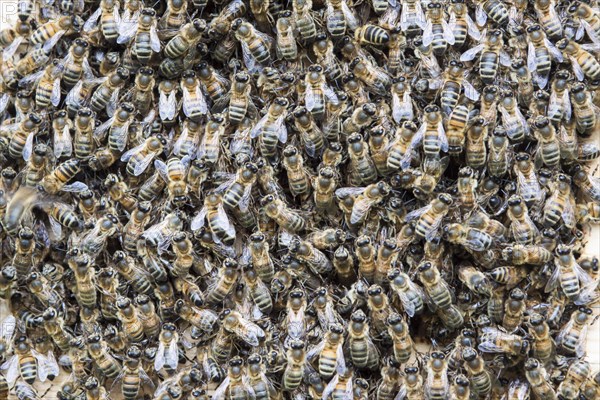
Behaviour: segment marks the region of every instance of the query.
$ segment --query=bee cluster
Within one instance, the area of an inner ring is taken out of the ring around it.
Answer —
[[[600,374],[594,375],[585,354],[586,333],[594,319],[591,307],[598,301],[599,259],[583,252],[586,229],[600,220],[600,183],[587,164],[600,156],[596,139],[600,101],[600,9],[596,1],[450,0],[211,0],[19,0],[16,23],[0,33],[0,203],[2,247],[0,253],[0,398],[47,399],[36,386],[61,374],[68,376],[53,388],[58,399],[409,399],[600,399]]]

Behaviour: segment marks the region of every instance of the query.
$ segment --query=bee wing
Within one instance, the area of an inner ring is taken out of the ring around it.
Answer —
[[[329,102],[335,105],[339,104],[339,100],[335,92],[329,85],[325,84],[324,86],[323,84],[323,92],[328,100],[329,100]]]
[[[285,126],[285,115],[281,115],[276,121],[274,125],[274,127],[278,132],[278,138],[281,143],[285,144],[287,141],[288,136],[286,124]]]
[[[478,4],[476,7],[475,14],[477,25],[481,26],[485,26],[487,19],[487,15],[484,10],[482,4]]]
[[[225,395],[228,388],[230,384],[230,379],[228,375],[223,381],[217,388],[213,394],[212,399],[213,400],[220,400],[225,399]]]
[[[574,204],[574,200],[571,195],[565,202],[563,210],[561,214],[565,226],[571,229],[575,227],[576,223],[575,209]]]
[[[31,349],[31,352],[35,359],[36,359],[37,363],[38,376],[41,382],[45,382],[48,376],[47,364],[48,362],[45,355],[42,354],[38,352],[34,349]]]
[[[369,212],[371,207],[374,203],[374,199],[366,198],[361,198],[354,203],[351,214],[350,221],[351,224],[356,224],[362,220],[367,217],[368,212]]]
[[[10,100],[10,95],[6,93],[5,93],[0,96],[0,114],[3,114]]]
[[[222,201],[217,208],[217,217],[219,222],[223,227],[226,233],[230,236],[235,237],[235,227],[230,221],[226,213]]]
[[[64,152],[66,156],[70,156],[72,151],[72,145],[71,138],[68,125],[64,125],[66,126],[61,130],[55,129],[53,138],[54,146],[54,154],[56,158],[60,158],[60,157]]]
[[[417,1],[414,4],[414,18],[415,18],[414,22],[422,29],[423,29],[426,22],[425,14],[424,13],[421,4],[421,2]]]
[[[249,208],[251,196],[252,185],[247,185],[244,189],[243,195],[242,196],[238,204],[239,209],[243,211],[247,211]]]
[[[575,58],[571,56],[569,58],[571,63],[572,69],[576,77],[579,81],[583,81],[585,77],[585,75],[583,71],[576,58]]]
[[[12,43],[5,48],[4,47],[2,58],[5,62],[11,59],[14,55],[23,41],[25,39],[21,36],[19,36],[14,39]]]
[[[438,129],[437,129],[440,142],[441,150],[447,153],[448,149],[448,141],[442,122],[438,123]]]
[[[413,118],[407,118],[408,113],[412,112],[412,108],[410,104],[406,104],[405,99],[408,92],[404,92],[402,100],[401,100],[399,95],[394,91],[392,94],[392,116],[395,122],[399,124],[404,118],[411,119]],[[410,96],[409,99],[410,102]]]
[[[252,129],[250,133],[250,137],[253,139],[257,138],[262,132],[262,130],[266,123],[268,119],[268,113],[258,121],[258,122]]]
[[[480,96],[480,93],[474,88],[472,84],[465,79],[464,79],[462,83],[465,95],[467,98],[473,101],[478,101]]]
[[[460,59],[461,62],[470,61],[474,59],[477,54],[483,50],[484,46],[484,44],[480,44],[468,50],[461,54]]]
[[[433,30],[432,32],[433,25],[431,21],[432,20],[427,20],[425,27],[423,31],[422,40],[422,42],[424,46],[428,46],[432,43],[433,39]]]
[[[467,25],[467,31],[470,36],[475,40],[477,41],[481,40],[482,35],[477,26],[468,14],[466,14],[465,17]]]
[[[102,13],[102,8],[98,7],[94,13],[90,16],[84,24],[83,27],[83,31],[85,32],[89,32],[93,30],[97,25],[100,17]]]
[[[587,339],[588,325],[585,325],[581,330],[579,334],[575,348],[576,353],[577,357],[581,358],[585,356],[586,352],[586,345]]]
[[[360,24],[356,16],[353,11],[349,8],[347,3],[345,0],[341,0],[341,8],[345,18],[346,18],[346,22],[350,30],[356,30]]]
[[[548,280],[544,289],[546,293],[550,292],[555,289],[558,285],[559,282],[560,272],[561,269],[559,265],[556,265],[554,270],[552,274]]]
[[[159,53],[161,50],[161,43],[159,38],[157,34],[156,26],[154,24],[150,29],[150,43],[151,47],[154,52]]]
[[[117,39],[117,44],[126,44],[130,42],[136,34],[138,27],[138,22],[129,22],[124,19],[120,25],[119,32],[119,36]]]
[[[166,361],[165,356],[165,346],[163,342],[159,340],[158,348],[157,351],[154,364],[155,371],[160,371],[163,367],[164,366]]]
[[[600,36],[596,32],[592,26],[586,20],[582,19],[579,20],[580,24],[580,30],[583,26],[583,28],[593,42],[597,44],[600,44]],[[583,36],[583,32],[581,32],[581,36]],[[576,39],[578,40],[582,37],[580,37]]]
[[[153,152],[149,152],[149,154],[148,154],[141,159],[136,165],[134,169],[134,176],[138,176],[142,174],[147,168],[150,164],[154,158],[156,154]]]
[[[359,195],[364,192],[365,188],[366,187],[343,187],[345,188],[340,188],[335,191],[335,195],[342,198],[348,196],[355,196]]]
[[[65,30],[60,30],[44,43],[43,47],[42,45],[43,50],[49,53],[52,49],[58,42],[66,32]]]
[[[339,344],[336,351],[336,370],[338,373],[342,373],[346,371],[346,364],[343,351],[343,345]]]
[[[161,91],[159,95],[159,113],[161,120],[173,120],[176,112],[176,108],[177,104],[176,99],[176,95],[175,91],[173,91],[167,95]]]
[[[414,304],[409,297],[407,292],[406,292],[402,290],[395,290],[395,292],[398,296],[403,306],[404,310],[408,316],[412,318],[415,314],[416,309]]]
[[[5,369],[7,370],[5,378],[6,378],[7,382],[11,385],[15,382],[20,373],[19,368],[19,358],[17,355],[13,355],[10,359],[0,366],[0,369]]]
[[[145,142],[131,149],[124,153],[123,154],[120,159],[121,161],[126,162],[135,154],[139,152],[145,147],[146,143]]]
[[[527,62],[527,66],[529,70],[533,73],[533,71],[536,71],[537,67],[535,49],[535,47],[531,41],[529,41],[528,45]]]
[[[312,111],[315,107],[316,106],[318,101],[319,101],[318,96],[316,93],[313,89],[311,84],[307,84],[306,86],[305,95],[305,102],[306,108],[308,111]]]
[[[165,363],[173,369],[176,369],[178,364],[179,357],[178,350],[178,342],[179,341],[174,338],[173,338],[170,343],[168,348],[165,353]]]
[[[54,218],[52,216],[48,215],[48,219],[50,226],[50,232],[55,240],[59,240],[63,236],[63,232],[61,224]]]
[[[456,14],[452,9],[449,14],[449,17],[448,24],[452,30],[454,30],[456,26]]]
[[[453,30],[448,23],[448,22],[443,19],[442,20],[443,36],[447,43],[451,45],[454,45],[455,41]]]
[[[573,266],[572,266],[574,274],[575,274],[580,282],[580,285],[582,288],[594,284],[594,281],[588,274],[585,270],[583,270],[579,264],[575,262],[573,262]]]
[[[161,177],[165,182],[169,182],[168,169],[167,165],[161,160],[156,160],[154,161],[154,165],[155,169],[159,172],[159,174]]]
[[[31,132],[27,137],[25,145],[23,149],[22,155],[24,160],[27,161],[30,159],[32,153],[34,137],[34,132]]]
[[[288,313],[287,327],[288,337],[299,339],[304,335],[305,328],[304,311],[304,306],[297,312],[292,312],[294,311]]]
[[[44,75],[45,71],[44,69],[41,70],[35,73],[28,75],[25,77],[19,80],[18,84],[21,86],[29,85],[35,82],[36,82]]]
[[[431,208],[431,205],[427,205],[423,207],[412,211],[410,213],[406,214],[405,219],[404,217],[405,222],[408,222],[417,218],[418,218],[426,212]]]
[[[313,359],[324,349],[325,345],[325,341],[323,340],[316,345],[306,353],[306,358],[307,360],[311,360]]]
[[[86,184],[82,182],[77,181],[70,184],[66,185],[63,186],[61,190],[65,192],[73,192],[75,193],[84,191],[89,189],[87,185]]]
[[[249,72],[253,73],[255,72],[259,72],[261,68],[258,65],[255,59],[251,53],[247,43],[243,41],[240,41],[241,45],[243,58],[245,64]]]
[[[329,383],[328,383],[323,391],[322,398],[322,400],[328,400],[335,389],[339,381],[339,374],[335,374],[334,376]]]
[[[259,326],[254,323],[249,321],[245,321],[243,325],[239,323],[234,330],[234,333],[240,338],[248,344],[252,346],[258,346],[260,343],[259,338],[264,337],[265,333]]]
[[[549,52],[552,56],[554,58],[559,62],[563,62],[563,57],[561,52],[548,38],[544,38],[544,43]]]

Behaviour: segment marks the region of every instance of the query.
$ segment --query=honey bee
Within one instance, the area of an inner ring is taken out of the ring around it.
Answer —
[[[242,399],[247,400],[251,398],[249,394],[254,392],[247,382],[248,377],[245,373],[244,375],[243,360],[238,356],[229,360],[228,364],[227,377],[217,388],[213,394],[213,399],[224,399],[226,394],[228,394],[228,398]]]
[[[584,84],[580,83],[575,83],[571,88],[570,92],[571,94],[571,102],[572,110],[575,116],[577,131],[583,135],[588,136],[588,132],[596,125],[597,121],[596,113],[595,113],[590,92],[586,89]]]
[[[388,91],[392,83],[392,81],[385,71],[367,60],[358,57],[353,59],[349,65],[349,68],[358,79],[363,82],[367,89],[377,94],[382,94]]]
[[[159,342],[156,357],[154,363],[154,370],[159,371],[165,366],[173,370],[176,369],[179,362],[179,352],[178,345],[179,335],[176,331],[176,326],[171,323],[164,323],[159,336]]]
[[[487,32],[487,37],[482,37],[483,42],[472,48],[464,52],[460,57],[460,61],[464,62],[473,60],[477,54],[481,52],[479,64],[479,74],[484,83],[492,84],[495,79],[498,72],[499,65],[508,66],[511,64],[510,57],[502,50],[503,46],[503,33],[498,29]],[[484,2],[483,9],[487,6],[497,5],[498,10],[504,9],[504,12],[498,13],[503,16],[505,11],[508,19],[508,12],[502,3],[494,0],[489,0]],[[483,12],[478,15],[485,15]]]
[[[254,72],[262,70],[261,66],[267,63],[271,58],[271,54],[270,50],[272,39],[256,29],[249,23],[239,18],[231,23],[231,29],[233,32],[236,39],[240,42],[244,58],[244,63],[250,72]]]
[[[265,215],[274,220],[281,227],[291,232],[298,232],[304,230],[306,227],[306,221],[302,215],[285,205],[282,200],[275,195],[270,194],[261,199],[260,204],[263,208]]]
[[[193,219],[191,223],[192,230],[197,230],[204,226],[205,218],[208,222],[208,225],[216,242],[221,242],[227,245],[233,244],[235,237],[235,228],[229,219],[225,211],[221,194],[213,193],[207,195],[204,201],[204,206]]]
[[[592,312],[590,308],[584,307],[578,307],[572,314],[568,322],[561,328],[556,337],[556,343],[559,348],[569,354],[573,354],[579,357],[583,357],[585,354],[585,345],[584,345],[587,334],[588,327],[590,323]]]
[[[337,372],[342,371],[346,368],[346,364],[343,352],[344,335],[343,337],[344,329],[340,324],[334,323],[329,326],[322,341],[308,352],[306,356],[307,360],[311,360],[318,356],[318,372],[324,379],[332,377]]]
[[[476,350],[470,347],[468,347],[463,350],[462,356],[464,361],[464,365],[472,385],[473,391],[477,393],[480,396],[484,396],[490,393],[492,386],[492,380],[489,372],[486,367],[484,359],[479,355],[478,355]]]
[[[93,334],[87,338],[87,348],[89,356],[92,358],[97,366],[105,375],[114,379],[121,373],[121,364],[108,352],[108,346],[104,340],[102,340],[99,334]]]
[[[558,396],[566,398],[575,398],[580,391],[581,386],[586,382],[591,372],[589,362],[582,360],[577,360],[570,365],[566,373],[565,378],[559,385],[557,389]]]
[[[99,113],[105,109],[110,110],[109,114],[114,113],[114,107],[117,101],[120,90],[129,78],[130,72],[127,68],[119,67],[107,77],[95,91],[94,91],[90,100],[90,107],[94,112]],[[74,97],[77,92],[78,85],[76,85],[72,91]],[[81,90],[83,86],[83,82],[81,87],[78,89]]]
[[[453,202],[452,198],[446,194],[440,194],[430,202],[430,204],[424,207],[411,212],[405,216],[405,221],[408,222],[417,218],[415,229],[417,235],[428,240],[436,236],[438,230],[441,224],[442,220],[448,212]]]
[[[67,185],[67,184],[80,170],[80,161],[75,159],[70,159],[60,164],[52,171],[42,179],[41,186],[47,194],[55,194],[60,191],[71,192],[79,192],[88,189],[87,185],[81,182],[74,182]]]
[[[126,172],[133,176],[138,176],[145,172],[148,167],[156,156],[163,151],[163,148],[166,144],[166,140],[159,136],[157,137],[150,137],[141,144],[125,152],[121,157],[121,161],[127,162]]]
[[[582,290],[591,283],[591,279],[587,273],[580,267],[572,253],[572,249],[564,245],[559,245],[556,249],[555,268],[545,287],[546,292],[549,292],[560,285],[560,286],[567,298],[574,300],[579,304],[577,300],[582,294]],[[581,299],[586,298],[583,295]]]
[[[220,317],[223,327],[226,331],[231,333],[250,345],[257,346],[265,339],[265,333],[259,326],[243,317],[239,312],[226,309],[221,313]]]
[[[252,128],[250,135],[254,139],[260,136],[259,143],[259,149],[262,156],[269,159],[276,158],[277,152],[277,142],[287,143],[287,129],[284,122],[287,115],[287,109],[289,102],[283,98],[278,98],[270,105],[266,115]]]
[[[488,353],[503,353],[508,355],[515,356],[522,354],[526,354],[529,350],[530,342],[517,335],[504,332],[492,327],[482,327],[478,349],[483,352]]]
[[[343,188],[336,190],[336,196],[344,196],[349,194],[355,196],[354,204],[352,210],[349,223],[353,225],[363,223],[367,217],[373,205],[383,201],[384,198],[390,193],[391,189],[384,181],[375,183],[363,188]]]
[[[453,298],[447,284],[440,275],[438,268],[429,261],[425,261],[420,264],[418,268],[419,274],[419,279],[423,285],[425,293],[429,296],[432,306],[439,310],[438,314],[444,324],[450,328],[457,328],[463,324],[464,320],[462,315],[453,303]]]
[[[591,80],[596,80],[600,78],[600,64],[586,49],[586,45],[581,45],[564,37],[556,43],[556,47],[562,52],[562,55],[570,60],[572,69],[575,76],[581,82],[587,75]]]

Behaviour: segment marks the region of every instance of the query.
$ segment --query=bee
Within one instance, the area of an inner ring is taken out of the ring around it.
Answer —
[[[466,347],[461,354],[464,361],[464,366],[466,370],[473,389],[479,396],[485,396],[490,393],[492,386],[492,382],[490,374],[486,367],[484,359],[479,355],[478,355],[476,350],[470,347]]]
[[[556,43],[556,47],[562,52],[563,57],[569,59],[574,75],[579,81],[583,81],[586,76],[593,80],[600,79],[600,64],[593,55],[586,50],[583,46],[567,38],[563,38]]]
[[[578,299],[583,299],[586,297],[582,295],[582,290],[591,283],[591,279],[576,261],[571,249],[564,245],[559,245],[556,249],[555,268],[545,287],[545,291],[549,292],[560,285],[561,289],[568,298],[574,300],[579,304]]]
[[[109,352],[107,343],[103,340],[101,338],[99,334],[95,333],[88,337],[86,342],[88,353],[95,363],[100,371],[106,376],[115,379],[121,373],[121,365]]]
[[[350,358],[354,366],[361,368],[373,369],[378,365],[379,359],[379,354],[375,345],[369,335],[369,328],[366,316],[362,310],[357,310],[350,316],[351,322],[348,329],[348,344],[350,351]]]
[[[255,394],[257,399],[263,399],[267,400],[277,397],[277,392],[270,379],[266,376],[265,372],[266,368],[264,364],[265,360],[258,354],[251,354],[247,359],[247,370],[248,374],[247,377],[249,386],[251,387]]]
[[[515,157],[514,171],[517,178],[517,190],[518,194],[526,203],[530,204],[539,199],[539,195],[542,191],[536,175],[534,163],[531,160],[530,154],[522,153],[518,153]]]
[[[158,341],[159,341],[156,357],[154,361],[154,370],[159,371],[165,367],[172,370],[176,370],[179,360],[179,352],[178,345],[179,335],[176,330],[177,330],[176,326],[171,323],[166,323],[162,325]]]
[[[258,346],[265,338],[265,333],[259,326],[243,317],[239,312],[227,309],[221,313],[219,317],[221,320],[223,328],[228,332],[236,336],[251,346]]]
[[[450,328],[457,328],[463,324],[463,316],[453,303],[453,298],[446,282],[443,280],[437,267],[428,261],[424,261],[418,266],[419,279],[424,286],[424,290],[431,300],[432,305],[439,310],[438,314],[442,319],[443,323]],[[444,315],[442,318],[442,312]]]
[[[528,56],[527,65],[535,79],[538,86],[542,89],[544,89],[548,81],[551,64],[551,58],[555,58],[558,62],[562,62],[563,58],[561,53],[547,38],[540,25],[534,24],[527,27],[528,47]]]
[[[565,398],[576,398],[579,393],[582,386],[587,380],[590,374],[590,365],[587,361],[581,360],[575,360],[569,367],[566,373],[565,378],[558,386],[557,391],[558,396]]]
[[[363,128],[368,126],[376,119],[377,109],[375,103],[366,103],[361,106],[356,108],[352,113],[350,117],[343,121],[342,126],[342,131],[347,135],[351,135],[359,132]]]
[[[529,341],[524,339],[519,335],[507,333],[492,327],[487,326],[482,328],[478,348],[479,350],[485,353],[501,353],[513,356],[517,356],[521,354],[525,354],[529,351],[530,345]]]
[[[587,174],[583,167],[580,165],[574,165],[572,172],[572,181],[586,197],[596,202],[600,202],[600,183],[597,178]]]
[[[336,105],[339,101],[336,94],[332,88],[327,85],[323,67],[319,65],[310,65],[305,78],[305,85],[306,87],[304,99],[306,108],[313,116],[316,120],[323,120],[327,102]]]
[[[388,155],[387,166],[389,169],[396,170],[402,168],[403,170],[409,167],[413,154],[413,150],[411,144],[414,136],[417,131],[416,125],[410,121],[403,121],[401,126],[396,133],[396,140],[391,143]]]
[[[598,395],[599,388],[600,377],[597,372],[595,375],[586,381],[581,389],[581,395],[586,399],[591,399]]]
[[[310,194],[310,178],[304,166],[304,160],[296,147],[292,146],[286,146],[283,151],[283,165],[286,170],[290,188],[290,190],[294,196],[299,196],[302,198],[307,198]]]
[[[273,303],[269,289],[265,284],[254,267],[249,265],[244,268],[243,278],[250,294],[250,296],[256,305],[263,314],[268,315],[271,311],[273,307]]]
[[[5,378],[9,385],[12,385],[18,378],[20,376],[22,380],[30,385],[34,383],[39,373],[41,381],[41,374],[39,370],[36,361],[32,353],[32,349],[26,336],[19,336],[14,338],[14,355],[3,365],[3,369],[7,369],[6,376]]]
[[[349,63],[349,68],[357,79],[363,82],[367,89],[377,94],[387,93],[392,84],[392,81],[385,71],[381,69],[367,60],[356,57]]]
[[[501,177],[508,173],[510,152],[509,141],[505,131],[503,130],[496,129],[488,139],[488,145],[489,151],[487,164],[490,175],[494,177]]]
[[[481,34],[478,28],[469,15],[467,6],[463,0],[455,0],[451,2],[450,7],[448,24],[452,32],[454,39],[454,45],[458,47],[462,47],[466,41],[467,35],[471,36],[474,40],[480,40]]]
[[[424,385],[424,390],[426,398],[432,399],[442,399],[447,397],[449,389],[448,374],[447,375],[448,364],[444,354],[440,352],[435,351],[430,354],[430,358],[427,362],[427,378]]]
[[[561,219],[567,227],[572,228],[575,226],[575,209],[574,200],[571,193],[571,180],[566,174],[557,174],[554,181],[551,185],[551,195],[547,200],[544,206],[543,211],[542,222],[544,226],[549,227],[555,226]]]
[[[317,345],[308,351],[306,356],[307,360],[311,360],[317,356],[318,356],[318,372],[321,377],[325,379],[333,377],[336,371],[345,370],[346,364],[343,352],[344,335],[344,329],[342,325],[335,323],[329,325],[322,341]]]
[[[534,357],[544,362],[549,360],[553,353],[555,348],[554,342],[550,334],[550,329],[545,317],[542,314],[534,313],[529,316],[529,319],[527,325],[529,332],[535,340],[532,344],[532,349]]]
[[[70,159],[60,164],[52,171],[42,179],[41,186],[47,194],[55,194],[60,191],[71,192],[79,192],[88,189],[87,185],[81,182],[74,182],[67,185],[67,184],[73,177],[79,173],[80,169],[80,162],[76,159]]]
[[[403,120],[410,124],[414,117],[413,103],[411,99],[411,88],[408,84],[408,78],[402,75],[393,79],[391,88],[392,96],[392,116],[395,122],[399,124],[404,124]]]
[[[583,135],[588,136],[588,132],[597,124],[597,118],[591,95],[583,83],[575,83],[571,88],[570,92],[571,96],[571,104],[574,116],[575,116],[577,131]]]
[[[485,38],[482,37],[483,42],[472,48],[464,52],[460,57],[460,61],[464,62],[473,60],[477,54],[481,52],[479,63],[479,74],[483,82],[487,84],[492,84],[496,77],[498,70],[500,64],[507,67],[511,65],[510,57],[502,50],[504,44],[502,30],[496,29],[488,32]],[[503,4],[495,0],[489,0],[484,2],[484,7],[492,5],[497,5],[499,10],[503,8],[506,13],[506,18],[509,14]],[[500,26],[505,25],[503,22]],[[478,20],[478,25],[481,25]],[[482,12],[480,15],[484,15]]]
[[[117,101],[120,90],[129,78],[130,72],[127,68],[119,67],[107,77],[105,81],[94,91],[90,100],[90,107],[95,113],[99,113],[105,109],[114,111],[114,107]],[[73,90],[77,89],[77,84],[76,86]]]
[[[212,193],[207,195],[204,201],[204,206],[193,219],[191,223],[192,230],[197,230],[204,226],[205,218],[208,222],[208,225],[212,233],[214,241],[221,242],[227,245],[231,245],[235,239],[235,228],[229,219],[225,211],[223,202],[222,195],[216,193]]]
[[[75,117],[73,125],[75,132],[72,142],[73,151],[76,158],[81,160],[86,159],[91,156],[95,148],[95,143],[93,135],[93,130],[95,126],[95,114],[88,108],[82,108],[77,111],[77,116]]]
[[[196,77],[196,73],[192,70],[188,70],[183,72],[180,85],[183,96],[182,108],[185,115],[193,121],[198,123],[202,116],[206,115],[208,111],[208,105],[200,87],[200,80]]]
[[[374,162],[369,153],[369,146],[360,133],[353,133],[347,138],[348,146],[348,153],[350,161],[349,167],[350,169],[350,183],[359,185],[360,184],[370,184],[374,182],[377,177],[377,170]]]
[[[502,250],[502,258],[506,261],[515,265],[525,265],[523,264],[541,265],[552,260],[552,253],[543,247],[536,245],[530,245],[528,246],[516,244],[508,247]]]
[[[350,217],[350,224],[354,225],[364,222],[373,206],[374,205],[383,201],[389,194],[391,190],[390,186],[382,180],[381,182],[375,183],[363,188],[343,188],[336,190],[336,196],[344,196],[348,194],[356,196]]]
[[[26,118],[16,125],[16,129],[11,138],[8,145],[8,153],[12,158],[17,159],[22,157],[25,161],[29,161],[32,153],[34,136],[38,134],[42,126],[43,121],[39,115],[35,113],[30,113]]]
[[[315,247],[309,242],[300,240],[300,239],[296,237],[291,240],[289,248],[290,252],[297,258],[303,262],[314,272],[318,274],[325,274],[330,273],[333,269],[331,262],[325,255],[325,254]]]
[[[450,208],[453,203],[452,198],[446,194],[440,194],[430,202],[430,204],[422,208],[416,210],[406,215],[405,219],[406,223],[417,218],[415,229],[417,235],[428,240],[432,239],[437,233],[443,219],[449,211]]]
[[[318,154],[322,154],[325,144],[323,133],[320,128],[316,124],[312,114],[304,107],[298,107],[293,113],[293,117],[294,125],[300,134],[307,154],[312,158],[316,157]]]
[[[306,228],[306,220],[296,211],[288,207],[280,198],[273,194],[269,194],[261,199],[260,204],[266,216],[273,220],[281,227],[291,232],[300,232]]]
[[[229,104],[228,117],[230,122],[236,125],[242,123],[245,117],[256,113],[256,109],[250,95],[252,89],[250,76],[244,71],[240,71],[235,74],[231,87],[229,97]]]
[[[370,45],[379,46],[387,45],[390,40],[390,35],[385,29],[381,27],[376,25],[367,24],[359,27],[355,30],[354,35],[356,41],[362,44],[366,44]],[[385,6],[387,7],[387,3]]]
[[[176,97],[177,93],[177,87],[176,82],[164,80],[158,84],[159,99],[158,106],[159,116],[162,121],[173,121],[177,112],[177,101]],[[194,87],[193,83],[191,83],[192,88],[190,92],[198,93]],[[189,98],[193,96],[188,93],[187,97],[189,103]],[[190,123],[192,122],[186,119],[186,123]],[[176,147],[174,146],[174,152]]]
[[[509,198],[507,214],[511,222],[510,230],[513,237],[517,243],[526,245],[533,244],[539,235],[539,231],[529,215],[527,206],[523,199],[520,196],[514,195]]]
[[[326,26],[327,30],[334,39],[343,36],[348,31],[355,31],[360,25],[355,15],[348,5],[345,0],[328,0],[326,3]]]
[[[248,400],[251,398],[249,394],[254,392],[247,381],[249,377],[244,372],[243,365],[243,361],[238,355],[228,361],[227,378],[216,388],[212,398],[217,399],[225,398],[225,394],[228,393],[228,398],[233,399]]]
[[[50,51],[55,46],[63,35],[73,33],[78,29],[77,26],[78,22],[75,16],[67,14],[65,14],[49,21],[37,28],[31,35],[29,39],[32,45],[43,44],[43,50]]]
[[[585,343],[588,327],[591,321],[592,309],[585,307],[580,307],[571,314],[571,316],[569,320],[560,330],[555,338],[557,346],[567,354],[573,354],[579,357],[583,357],[585,354]]]
[[[244,63],[250,72],[254,72],[262,70],[261,65],[268,63],[271,59],[271,53],[270,49],[272,41],[270,37],[254,28],[251,24],[239,18],[231,23],[231,29],[237,41],[239,41],[241,45],[244,58]]]
[[[286,10],[281,13],[276,23],[276,29],[277,53],[279,58],[291,61],[296,60],[298,56],[298,51],[295,37],[294,36],[294,23],[292,19],[292,10]]]
[[[105,39],[110,42],[114,43],[118,39],[121,20],[121,17],[119,13],[119,2],[114,0],[102,0],[99,7],[90,16],[83,26],[83,33],[90,33],[94,31],[100,21],[100,29]]]
[[[121,161],[127,162],[126,171],[133,176],[138,176],[142,174],[152,162],[157,155],[163,151],[163,148],[166,144],[166,140],[159,136],[157,137],[150,137],[141,144],[125,152],[121,157]]]
[[[270,105],[266,114],[251,130],[250,136],[254,139],[260,136],[259,143],[259,149],[262,156],[269,159],[276,158],[277,152],[277,142],[287,143],[287,129],[284,122],[287,115],[287,109],[289,102],[283,98],[276,98],[272,104]]]
[[[526,361],[524,366],[525,370],[525,375],[530,385],[532,391],[537,397],[545,399],[556,398],[556,394],[551,384],[547,379],[547,373],[541,362],[534,358],[531,358]]]
[[[427,5],[426,14],[426,23],[423,32],[422,40],[423,46],[427,47],[431,45],[433,53],[437,55],[442,55],[446,50],[448,45],[454,45],[455,39],[453,29],[445,19],[444,13],[442,10],[442,4],[437,2],[432,2]]]

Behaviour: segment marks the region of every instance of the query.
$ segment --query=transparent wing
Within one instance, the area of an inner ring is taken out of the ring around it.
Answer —
[[[340,198],[344,198],[348,196],[355,196],[359,195],[363,193],[365,189],[365,187],[346,187],[335,190],[335,195]]]
[[[171,120],[174,118],[176,110],[176,99],[174,91],[167,95],[161,91],[159,95],[159,113],[161,120]]]
[[[155,169],[159,172],[159,174],[161,177],[165,182],[169,182],[168,169],[167,165],[161,160],[156,160],[154,161],[154,165]]]
[[[84,32],[89,32],[93,30],[97,25],[102,12],[102,8],[98,7],[96,10],[88,19],[84,24],[83,28]]]
[[[168,348],[165,353],[165,364],[169,366],[173,369],[176,369],[179,361],[178,346],[177,340],[173,339],[172,339],[170,343]]]
[[[162,369],[166,362],[165,355],[165,346],[163,342],[159,340],[159,344],[158,347],[154,364],[154,367],[156,371],[160,371]]]
[[[145,156],[140,160],[139,161],[134,168],[134,176],[138,176],[142,174],[147,168],[151,163],[154,158],[155,154],[154,152],[151,152]]]
[[[27,161],[30,159],[32,153],[34,137],[34,132],[31,132],[27,137],[25,145],[23,149],[22,155],[24,160]]]
[[[66,31],[63,30],[59,31],[43,44],[43,50],[49,53],[52,49],[58,42],[66,32]]]
[[[550,292],[555,289],[558,285],[559,282],[560,272],[561,269],[559,265],[556,265],[554,270],[552,274],[548,280],[544,289],[546,293]]]
[[[405,216],[405,222],[408,222],[417,218],[418,218],[426,212],[431,209],[431,205],[425,205],[427,206],[412,211]]]
[[[19,370],[19,359],[17,355],[14,355],[0,367],[0,369],[6,369],[7,371],[5,377],[10,386],[15,382],[20,373]]]
[[[353,30],[357,29],[360,24],[356,16],[353,11],[349,8],[347,2],[343,0],[341,2],[341,8],[347,23],[349,30]]]
[[[563,57],[561,52],[548,38],[544,38],[544,43],[552,56],[554,58],[559,62],[563,62]]]
[[[120,159],[121,161],[126,162],[135,154],[136,154],[142,150],[146,145],[145,141],[144,143],[141,144],[131,149],[124,153],[123,154]]]
[[[159,53],[161,50],[161,43],[159,38],[157,34],[156,26],[152,26],[150,29],[150,41],[151,47],[154,52]]]
[[[213,394],[212,400],[221,400],[225,399],[225,395],[230,384],[230,378],[226,377],[223,381],[217,388]]]
[[[474,59],[477,54],[483,50],[484,46],[484,44],[480,44],[468,50],[461,54],[460,59],[461,62],[470,61]]]
[[[569,57],[571,63],[572,69],[576,77],[579,81],[583,81],[585,77],[585,75],[583,71],[576,58],[572,57]]]
[[[464,79],[462,83],[463,87],[465,96],[469,99],[473,101],[478,101],[480,96],[479,92],[475,89],[471,83]]]
[[[447,43],[451,45],[454,45],[455,41],[453,30],[448,23],[443,18],[442,20],[443,36]]]
[[[434,37],[433,34],[433,25],[431,21],[432,20],[427,20],[425,27],[423,31],[422,40],[423,45],[427,47],[428,46],[432,43]]]
[[[226,213],[223,204],[221,202],[217,208],[217,217],[219,222],[218,222],[224,229],[227,234],[232,237],[235,237],[235,227],[230,221]]]
[[[535,48],[532,42],[529,42],[528,47],[527,63],[528,69],[532,72],[536,70],[537,66]]]
[[[475,40],[477,41],[481,40],[481,33],[476,25],[468,14],[466,14],[467,30],[468,34]]]
[[[14,39],[12,43],[5,48],[4,48],[2,56],[3,57],[3,61],[7,61],[11,59],[14,55],[23,41],[24,38],[21,36],[19,36]]]
[[[475,14],[477,25],[481,26],[485,26],[487,19],[487,15],[484,10],[482,4],[478,4],[476,7]]]
[[[287,132],[287,128],[285,124],[285,114],[279,117],[276,121],[274,125],[274,127],[278,132],[278,138],[280,142],[285,144],[287,141],[288,136]]]
[[[306,108],[308,111],[312,111],[316,106],[319,101],[318,95],[313,89],[311,84],[306,85],[305,96],[305,102]]]
[[[267,122],[269,117],[268,113],[260,119],[258,122],[252,129],[250,133],[250,137],[253,139],[257,138],[262,132],[262,130]]]
[[[323,391],[322,398],[322,400],[328,400],[335,389],[339,381],[339,374],[335,374],[333,378],[331,380],[327,385]]]
[[[120,44],[126,44],[130,42],[132,40],[136,33],[138,28],[138,24],[136,23],[126,23],[124,20],[121,26],[123,29],[119,29],[119,36],[117,39],[117,43]]]
[[[87,185],[86,184],[82,182],[77,181],[68,185],[64,185],[61,190],[65,192],[74,192],[76,193],[84,191],[89,189]]]

